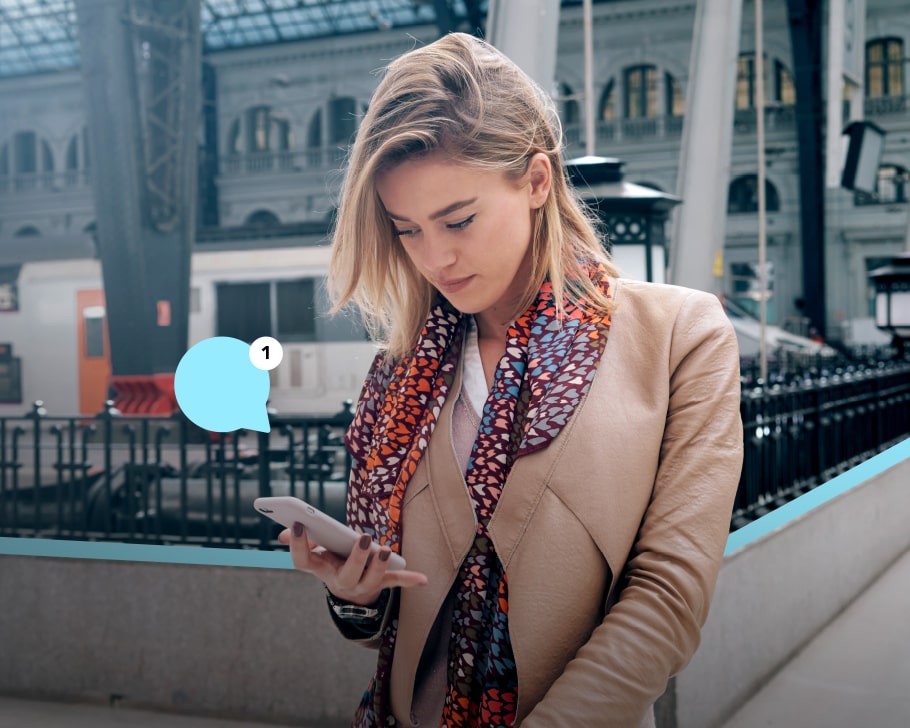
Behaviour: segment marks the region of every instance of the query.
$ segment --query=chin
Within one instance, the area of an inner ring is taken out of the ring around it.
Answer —
[[[441,294],[452,306],[462,314],[473,315],[482,311],[487,307],[477,301],[473,301],[466,297],[461,297],[457,295],[449,296]]]

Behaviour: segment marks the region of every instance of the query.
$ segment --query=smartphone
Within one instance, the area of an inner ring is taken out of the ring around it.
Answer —
[[[342,558],[347,558],[360,538],[360,534],[300,499],[290,496],[257,497],[254,502],[254,508],[261,514],[290,529],[296,521],[302,523],[306,529],[309,539]],[[388,570],[399,570],[405,568],[405,561],[399,554],[392,552],[388,564]],[[375,554],[381,547],[374,541],[370,550]]]

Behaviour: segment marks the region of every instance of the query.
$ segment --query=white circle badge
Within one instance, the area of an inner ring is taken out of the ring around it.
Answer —
[[[250,347],[249,353],[249,357],[253,365],[260,370],[268,371],[274,369],[280,364],[283,357],[283,349],[280,343],[274,337],[264,336],[256,339]]]

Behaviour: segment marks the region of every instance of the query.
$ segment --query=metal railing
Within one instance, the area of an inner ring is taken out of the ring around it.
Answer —
[[[272,416],[270,434],[241,431],[222,436],[204,432],[181,417],[120,417],[110,406],[96,417],[52,417],[37,403],[26,416],[0,418],[0,535],[145,543],[174,543],[245,548],[276,548],[279,527],[255,513],[251,502],[260,495],[295,495],[343,521],[350,460],[342,441],[352,415],[349,401],[333,416]],[[910,361],[883,361],[854,363],[802,356],[776,360],[769,384],[757,382],[750,362],[744,362],[741,407],[744,430],[745,459],[730,529],[735,529],[798,496],[910,435]]]
[[[775,377],[776,382],[763,386],[743,386],[741,409],[744,430],[744,463],[731,525],[735,529],[793,499],[910,436],[910,362],[891,361],[868,365],[852,365],[825,370],[823,363],[806,368],[792,367],[789,373]],[[745,370],[744,382],[748,382],[749,372]]]
[[[341,168],[347,153],[346,147],[338,145],[328,147],[319,147],[306,149],[270,151],[230,155],[224,156],[220,159],[221,173],[228,176],[249,175],[268,173],[292,173],[308,169],[327,170]]]
[[[168,418],[118,415],[110,405],[96,417],[49,417],[39,401],[27,416],[0,418],[0,536],[41,537],[145,543],[178,543],[231,547],[273,548],[280,527],[256,514],[251,503],[258,496],[289,495],[303,498],[342,521],[350,463],[342,438],[352,418],[350,403],[333,416],[270,416],[271,434],[241,431],[219,436],[199,429],[180,415]]]

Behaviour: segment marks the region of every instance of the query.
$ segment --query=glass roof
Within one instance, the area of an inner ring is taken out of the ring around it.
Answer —
[[[202,0],[201,22],[205,52],[423,24],[436,22],[435,7],[440,0]],[[0,0],[0,77],[28,75],[77,67],[79,62],[75,0]],[[485,16],[486,0],[447,0],[454,18],[458,23],[468,18],[470,9]]]
[[[78,66],[78,44],[76,38],[76,18],[73,0],[0,0],[0,76],[23,75]]]

